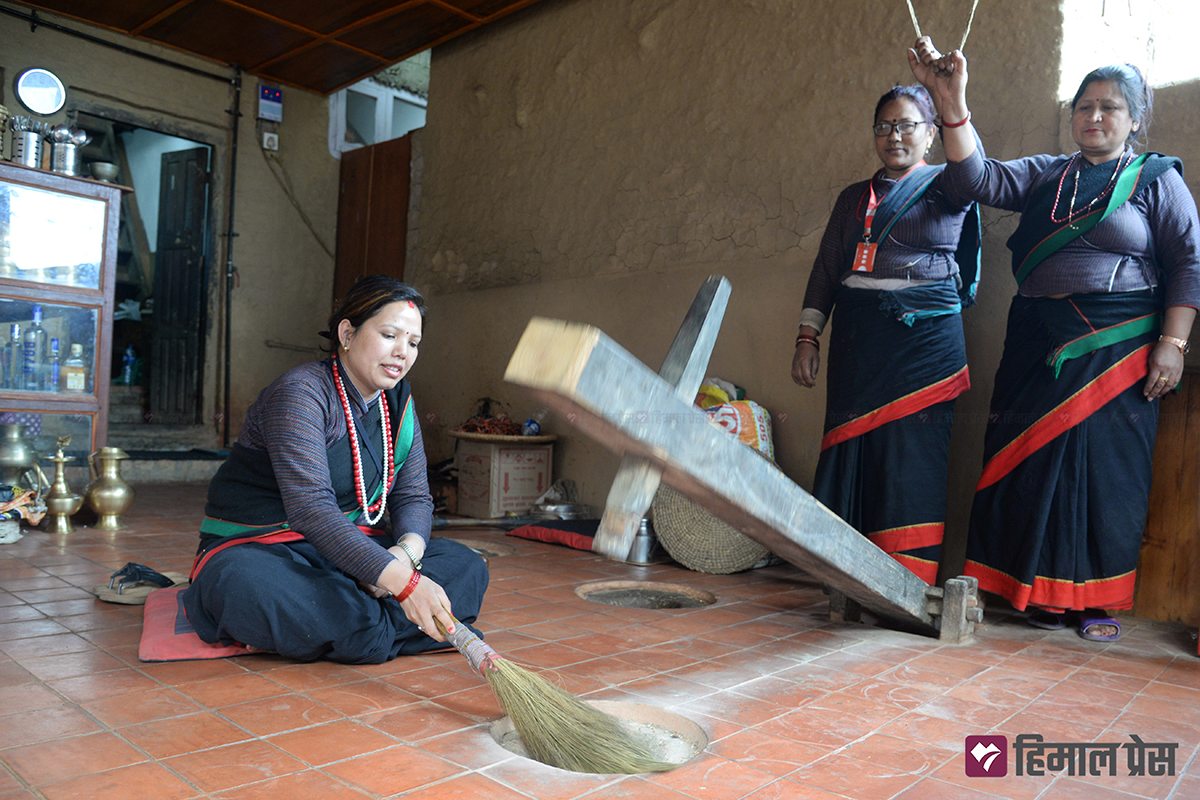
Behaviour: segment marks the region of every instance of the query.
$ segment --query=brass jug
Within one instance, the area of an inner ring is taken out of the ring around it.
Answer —
[[[35,464],[33,451],[25,441],[22,434],[25,425],[17,423],[0,424],[0,483],[19,486],[24,475]]]
[[[93,477],[84,494],[85,503],[100,517],[95,527],[99,529],[110,530],[120,529],[118,518],[131,507],[134,500],[135,492],[132,486],[122,479],[120,472],[120,461],[130,457],[118,447],[107,446],[88,456],[89,470]]]

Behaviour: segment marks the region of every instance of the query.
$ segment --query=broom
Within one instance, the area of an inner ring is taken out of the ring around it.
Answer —
[[[449,635],[440,621],[435,619],[440,631],[487,681],[508,716],[530,756],[540,762],[570,771],[605,774],[656,772],[674,769],[678,764],[657,759],[619,724],[616,718],[585,703],[571,694],[501,656],[455,618],[455,632]]]

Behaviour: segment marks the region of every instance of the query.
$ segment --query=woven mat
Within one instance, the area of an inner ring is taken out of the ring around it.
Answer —
[[[664,484],[659,487],[652,505],[654,530],[659,542],[674,560],[691,570],[713,574],[728,574],[749,569],[771,554],[768,549],[738,531],[668,486]]]

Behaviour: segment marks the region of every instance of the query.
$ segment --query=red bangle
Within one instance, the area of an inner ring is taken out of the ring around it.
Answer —
[[[408,598],[412,593],[420,580],[421,574],[418,570],[414,570],[405,588],[398,594],[394,596],[397,601],[402,602]]]
[[[960,121],[955,123],[948,123],[943,120],[942,123],[942,128],[957,128],[962,126],[969,122],[971,118],[971,113],[969,110],[967,117]]]

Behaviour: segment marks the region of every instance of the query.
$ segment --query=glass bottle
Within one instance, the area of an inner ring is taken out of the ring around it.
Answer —
[[[16,389],[21,388],[22,384],[23,357],[21,341],[21,327],[19,323],[12,323],[10,329],[10,339],[8,345],[8,364],[7,383],[9,388]]]
[[[84,393],[86,389],[86,365],[82,356],[82,343],[73,343],[70,347],[70,354],[61,367],[61,379],[62,391],[66,393]]]
[[[46,354],[46,346],[47,332],[41,325],[42,309],[40,305],[35,304],[32,308],[32,324],[26,329],[23,339],[23,388],[27,390],[41,390],[43,382],[43,376]]]
[[[59,338],[55,337],[50,339],[50,353],[48,361],[48,367],[45,390],[50,392],[57,393],[61,391],[61,372]]]

